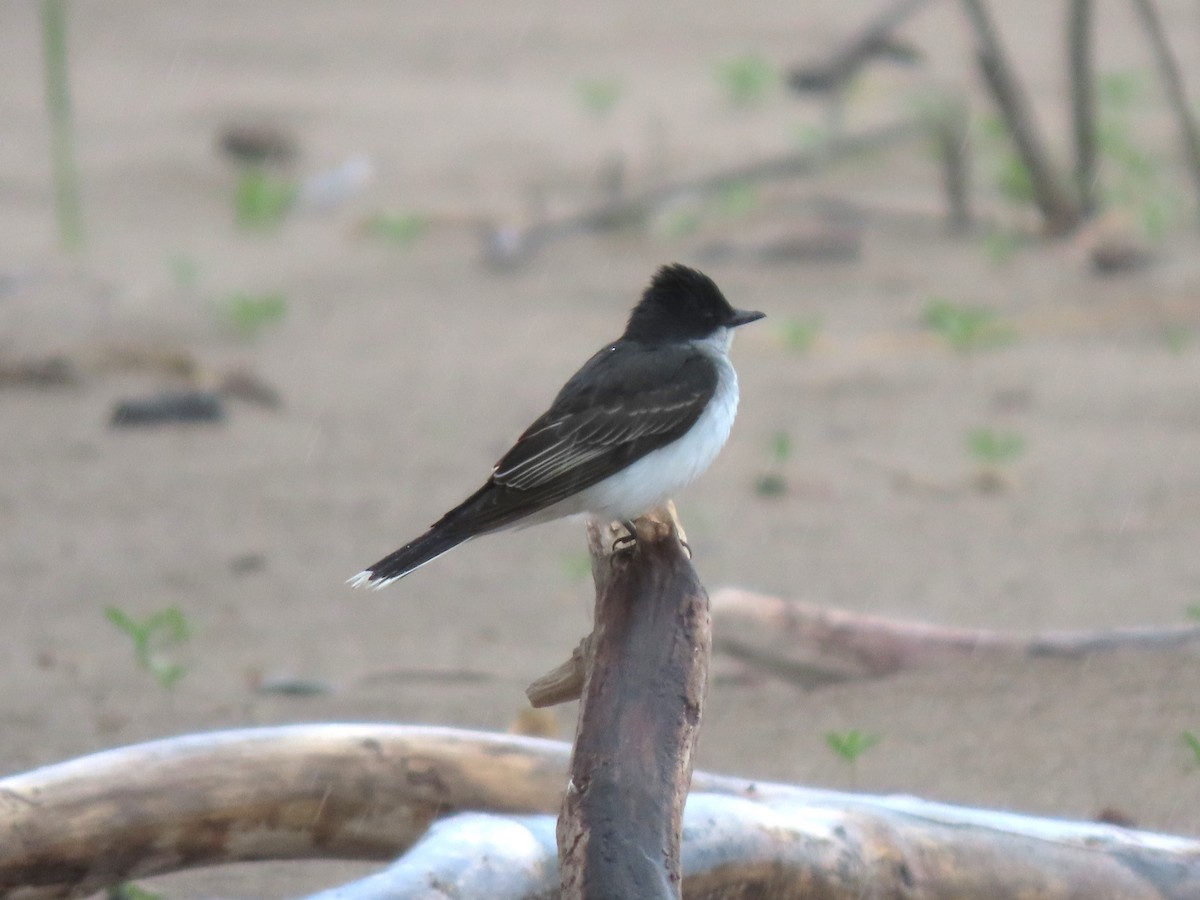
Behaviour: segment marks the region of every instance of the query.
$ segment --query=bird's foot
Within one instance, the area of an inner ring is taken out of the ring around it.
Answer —
[[[621,523],[628,533],[616,539],[612,544],[611,551],[614,555],[632,553],[637,544],[637,533],[635,524],[631,521],[627,520],[621,520]]]

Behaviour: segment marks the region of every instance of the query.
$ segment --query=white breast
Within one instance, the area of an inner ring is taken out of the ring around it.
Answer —
[[[587,512],[603,520],[633,519],[662,504],[698,477],[711,465],[728,438],[737,410],[739,395],[736,373],[728,357],[728,348],[733,335],[724,328],[719,334],[696,344],[718,367],[718,384],[715,394],[693,427],[679,440],[651,452],[618,473],[584,491],[579,497],[575,512]]]

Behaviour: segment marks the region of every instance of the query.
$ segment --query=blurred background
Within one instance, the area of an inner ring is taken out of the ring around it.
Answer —
[[[405,721],[572,734],[573,707],[539,719],[525,715],[524,685],[563,659],[590,625],[592,595],[582,526],[565,522],[476,541],[381,592],[353,592],[344,580],[414,535],[478,486],[490,466],[588,354],[614,337],[656,267],[677,260],[706,270],[735,305],[768,313],[735,343],[743,404],[728,447],[707,476],[676,500],[704,583],[909,620],[1019,632],[1194,624],[1200,616],[1200,152],[1191,118],[1200,89],[1200,10],[1192,3],[931,2],[686,4],[282,2],[8,2],[0,6],[0,769],[7,773],[120,744],[193,731],[289,721]],[[1078,818],[1117,817],[1145,828],[1200,834],[1200,715],[1196,653],[1186,647],[1058,659],[983,659],[810,689],[725,655],[716,657],[698,765],[728,773]],[[146,881],[168,897],[284,896],[334,883],[363,867],[292,863]]]

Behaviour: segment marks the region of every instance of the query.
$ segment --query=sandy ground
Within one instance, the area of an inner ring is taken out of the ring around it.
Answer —
[[[559,661],[589,625],[581,528],[565,523],[476,541],[381,593],[351,592],[344,579],[416,533],[479,483],[493,461],[585,357],[615,334],[654,267],[676,258],[706,267],[736,304],[768,312],[734,346],[744,401],[724,456],[679,502],[701,575],[710,586],[735,585],[854,609],[963,625],[1029,630],[1182,623],[1200,598],[1200,282],[1188,184],[1178,175],[1172,129],[1136,28],[1106,11],[1099,48],[1106,69],[1142,71],[1147,91],[1134,123],[1180,195],[1178,221],[1149,269],[1112,280],[1089,274],[1077,243],[1041,243],[997,264],[979,233],[947,236],[938,218],[937,172],[919,145],[844,167],[818,182],[765,189],[750,211],[713,213],[694,234],[659,228],[562,240],[512,272],[482,265],[477,222],[522,223],[537,210],[567,211],[596,200],[600,172],[620,157],[633,189],[790,149],[800,128],[824,122],[822,104],[773,91],[754,109],[731,109],[711,74],[715,61],[754,51],[778,66],[822,55],[866,12],[812,3],[608,5],[144,2],[75,5],[72,58],[89,245],[76,262],[55,251],[35,4],[0,4],[0,354],[6,359],[61,352],[83,362],[84,381],[68,389],[0,388],[0,772],[10,772],[156,736],[263,723],[368,720],[507,728],[523,705],[523,685]],[[1200,835],[1200,770],[1180,736],[1200,729],[1196,654],[1175,653],[955,667],[809,692],[769,679],[719,679],[710,692],[698,765],[731,773],[1082,818],[1114,806],[1146,828]],[[234,170],[213,149],[224,123],[266,119],[297,135],[302,175],[365,154],[375,168],[371,185],[334,211],[302,210],[266,234],[234,226]],[[188,353],[210,372],[244,364],[282,392],[279,411],[232,401],[224,424],[135,430],[107,427],[114,403],[172,385],[160,372],[114,366],[112,347]],[[903,115],[929,87],[962,83],[983,112],[965,31],[950,6],[925,12],[905,33],[929,54],[922,70],[883,68],[863,78],[846,111],[854,129]],[[852,263],[763,263],[746,254],[712,260],[703,251],[716,238],[748,247],[813,226],[812,197],[849,199],[879,213],[863,220],[861,257]],[[362,866],[294,864],[213,870],[145,883],[171,897],[290,897],[367,870]],[[1058,14],[1026,0],[1004,4],[1003,25],[1047,129],[1064,133]],[[170,692],[136,667],[129,640],[104,618],[109,606],[139,618],[174,605],[193,631],[175,657],[188,671]],[[989,307],[1016,326],[1016,341],[965,357],[919,325],[931,298]],[[979,492],[964,435],[981,425],[1021,435],[1025,451],[1003,467],[1000,491]],[[234,336],[216,306],[236,291],[284,293],[287,315],[252,339]],[[430,232],[404,247],[362,234],[362,219],[379,211],[430,216]],[[1163,4],[1187,74],[1200,72],[1200,32],[1191,3]],[[608,117],[589,115],[573,89],[580,78],[620,78],[624,93]],[[824,735],[853,728],[881,737],[852,770],[828,751]],[[255,691],[259,677],[316,679],[331,692],[292,698]],[[802,353],[788,341],[789,322],[820,321],[816,344]],[[1028,225],[994,197],[981,161],[981,210]],[[755,478],[776,470],[788,487],[781,497],[760,496]],[[420,671],[483,673],[482,679],[411,678]],[[778,433],[791,441],[786,459],[772,461]]]

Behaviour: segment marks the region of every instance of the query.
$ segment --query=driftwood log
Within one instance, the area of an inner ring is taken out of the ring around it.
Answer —
[[[560,804],[571,746],[561,742],[445,729],[379,725],[315,725],[255,729],[182,737],[113,750],[0,780],[0,896],[17,900],[83,896],[124,880],[198,866],[249,860],[312,858],[393,860],[420,840],[435,819],[473,810],[512,814],[546,814],[545,830]],[[1194,898],[1200,895],[1200,841],[1093,823],[1059,821],[928,803],[909,797],[863,796],[694,773],[683,850],[684,889],[688,897],[744,896],[850,898],[900,896],[911,898],[979,897],[1082,898]],[[415,896],[458,896],[453,880],[442,883],[442,892]],[[453,865],[423,869],[426,878],[436,871],[451,879]],[[530,864],[530,844],[522,838],[516,854]],[[442,853],[454,854],[454,841],[442,841]]]
[[[881,677],[901,671],[972,659],[1010,659],[1026,657],[1076,657],[1097,653],[1134,650],[1166,650],[1200,642],[1200,625],[1122,628],[1096,631],[1062,631],[1028,634],[979,629],[957,628],[919,622],[904,621],[778,598],[738,589],[721,589],[712,598],[716,650],[782,678],[810,688],[856,679]]]

